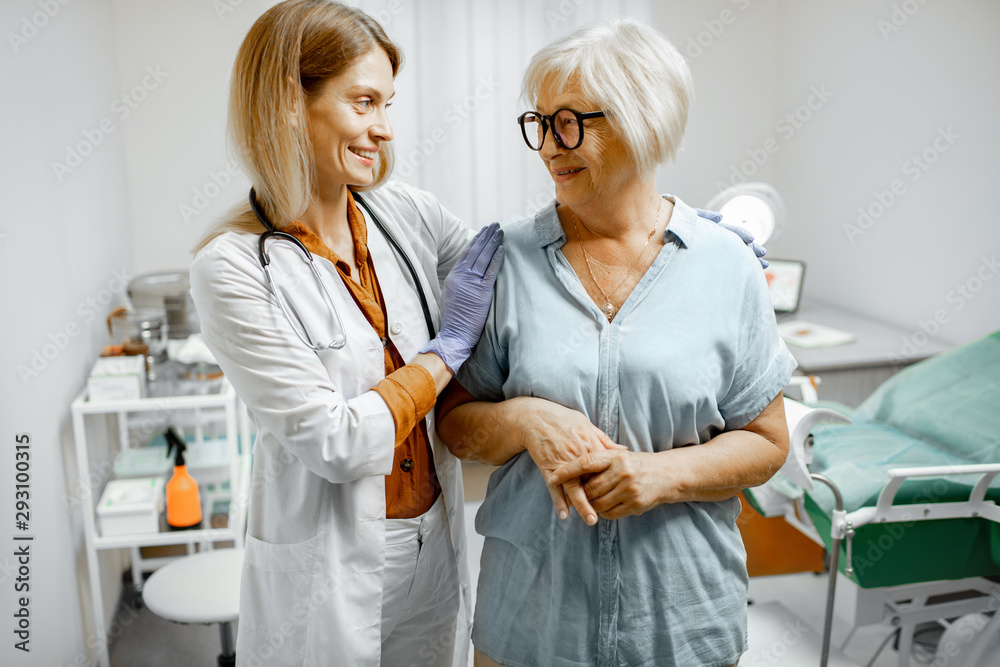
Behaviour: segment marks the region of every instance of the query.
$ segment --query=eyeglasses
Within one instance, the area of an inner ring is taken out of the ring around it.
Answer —
[[[517,119],[521,129],[524,140],[528,147],[535,151],[541,150],[549,127],[552,128],[554,137],[558,145],[567,150],[574,150],[582,144],[584,136],[583,120],[605,117],[606,111],[600,111],[581,113],[571,109],[560,109],[551,115],[547,116],[532,111],[526,112]]]

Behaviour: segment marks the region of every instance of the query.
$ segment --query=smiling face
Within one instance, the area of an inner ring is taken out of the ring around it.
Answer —
[[[318,189],[324,191],[340,186],[366,186],[374,180],[377,154],[382,143],[390,141],[393,135],[386,111],[394,92],[392,68],[388,57],[382,49],[376,47],[338,75],[327,80],[317,96],[307,103],[307,116],[315,163]]]
[[[625,184],[638,178],[638,170],[623,141],[617,137],[605,117],[583,120],[584,137],[582,144],[574,150],[563,149],[554,139],[550,128],[539,154],[555,184],[555,196],[558,201],[574,209],[600,199],[614,196]],[[599,106],[585,98],[570,80],[563,90],[555,91],[550,87],[546,87],[536,101],[536,110],[545,115],[550,115],[560,109],[567,108],[581,112],[600,111]]]

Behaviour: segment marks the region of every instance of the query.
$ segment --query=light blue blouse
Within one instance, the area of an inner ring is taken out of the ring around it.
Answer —
[[[765,279],[756,258],[737,236],[704,219],[679,199],[667,196],[675,205],[664,236],[665,246],[610,324],[587,293],[560,249],[566,240],[553,203],[531,218],[505,228],[505,256],[484,335],[459,374],[460,383],[480,400],[498,401],[519,396],[539,396],[581,411],[614,440],[636,451],[656,452],[705,442],[722,431],[742,428],[756,417],[786,384],[796,363],[778,335]],[[660,505],[642,515],[586,526],[577,514],[559,521],[540,473],[525,451],[494,472],[475,524],[485,539],[473,629],[475,647],[508,667],[581,667],[585,665],[626,667],[712,666],[733,664],[746,649],[746,574],[744,545],[735,523],[740,507],[738,499]]]

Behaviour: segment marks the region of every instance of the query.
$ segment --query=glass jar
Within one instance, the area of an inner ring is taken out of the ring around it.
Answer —
[[[142,355],[146,357],[147,375],[151,381],[156,379],[156,365],[167,361],[168,327],[166,321],[166,313],[164,309],[147,307],[132,309],[122,307],[114,310],[108,317],[108,326],[112,346],[122,346],[125,355]]]

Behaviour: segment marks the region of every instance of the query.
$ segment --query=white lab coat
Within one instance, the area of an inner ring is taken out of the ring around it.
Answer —
[[[384,399],[371,389],[384,377],[383,345],[328,260],[315,256],[315,262],[338,307],[348,338],[343,349],[316,353],[301,344],[270,293],[257,254],[258,236],[231,232],[219,236],[198,253],[191,266],[191,292],[199,315],[204,340],[247,408],[256,427],[237,646],[238,666],[328,665],[362,667],[379,665],[385,534],[385,476],[392,471],[395,425]],[[436,328],[440,321],[440,285],[472,233],[428,193],[394,182],[362,195],[397,239],[421,278]],[[409,362],[429,339],[420,304],[405,264],[397,260],[379,229],[368,220],[368,244],[386,304],[389,334],[403,358]],[[462,597],[455,642],[456,667],[465,667],[469,646],[469,586],[463,513],[464,503],[460,464],[437,439],[432,414],[427,424],[458,566]],[[330,311],[303,261],[283,249],[271,250],[273,279],[288,289],[311,331],[330,331],[324,322]]]

